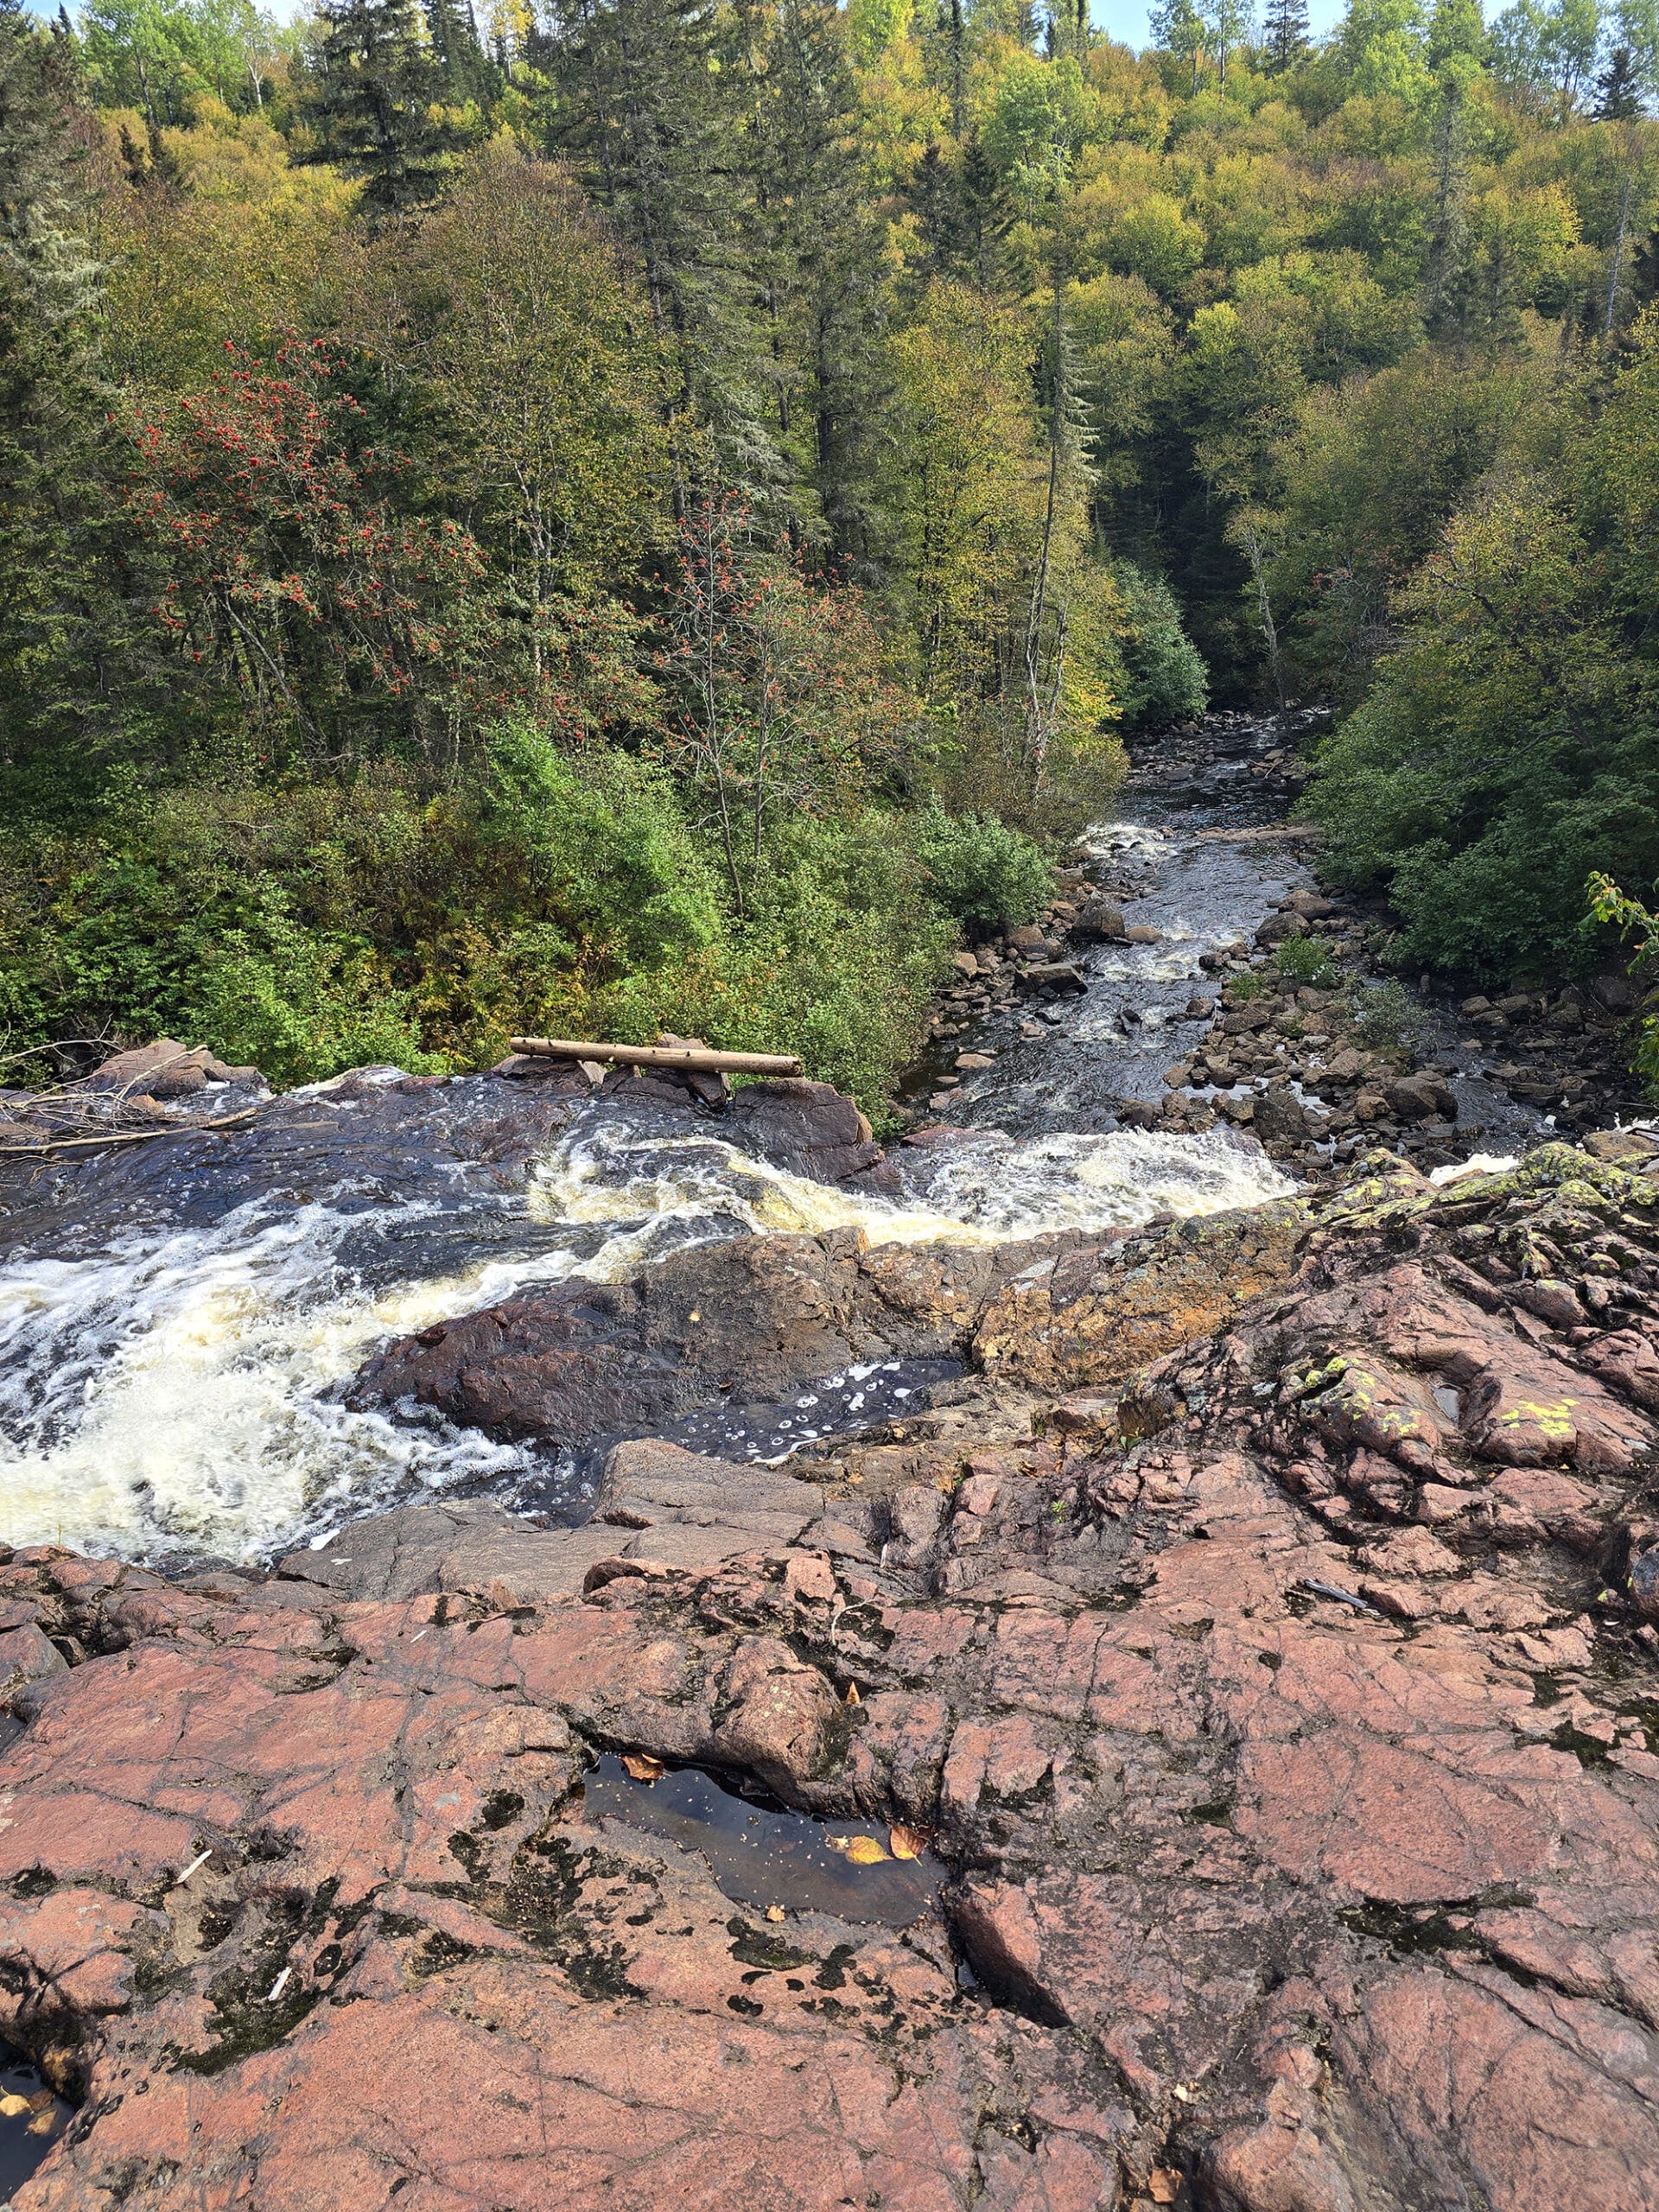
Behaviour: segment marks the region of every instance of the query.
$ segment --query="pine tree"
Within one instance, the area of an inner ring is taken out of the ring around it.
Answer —
[[[0,613],[0,757],[15,759],[23,744],[54,726],[69,664],[79,661],[79,689],[96,696],[92,601],[90,513],[99,496],[106,404],[93,352],[92,320],[101,283],[75,185],[67,118],[73,95],[69,43],[41,33],[15,0],[0,0],[0,571],[8,580]]]
[[[1272,75],[1284,75],[1299,65],[1309,50],[1309,16],[1306,0],[1269,0],[1263,19],[1261,51],[1264,73]]]
[[[550,149],[570,160],[628,245],[643,279],[654,324],[678,357],[677,429],[709,434],[718,469],[728,481],[763,501],[775,491],[784,472],[770,429],[759,369],[767,349],[758,324],[756,289],[744,264],[742,245],[749,218],[749,181],[738,141],[744,122],[716,44],[717,18],[709,0],[556,0],[546,25],[531,41],[529,60],[554,80],[557,94],[547,127]],[[685,438],[676,436],[675,503],[683,515],[701,463]]]
[[[867,489],[879,423],[881,228],[868,198],[860,157],[858,92],[847,50],[845,17],[834,0],[780,0],[764,8],[741,0],[733,11],[725,63],[733,80],[747,82],[748,116],[739,145],[747,179],[747,257],[762,302],[776,409],[775,435],[791,473],[795,517],[837,562],[860,562],[872,537]]]
[[[439,196],[457,147],[454,126],[433,115],[443,100],[442,74],[423,37],[414,0],[322,0],[321,18],[327,27],[305,103],[317,135],[319,156],[365,181],[364,200],[370,212],[384,218],[429,204]]]
[[[1604,121],[1630,121],[1640,115],[1642,107],[1639,83],[1634,55],[1629,47],[1622,45],[1613,48],[1606,65],[1597,81],[1596,118]]]

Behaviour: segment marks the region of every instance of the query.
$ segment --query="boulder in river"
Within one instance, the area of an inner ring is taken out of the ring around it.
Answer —
[[[1288,1088],[1274,1084],[1256,1097],[1252,1125],[1255,1134],[1265,1142],[1294,1142],[1301,1140],[1307,1132],[1306,1116],[1300,1103]]]
[[[1255,933],[1255,941],[1259,947],[1276,946],[1292,938],[1307,935],[1310,928],[1306,918],[1300,913],[1279,912],[1270,915],[1259,925]]]
[[[1455,1095],[1444,1079],[1429,1072],[1418,1072],[1388,1081],[1383,1090],[1389,1113],[1402,1122],[1419,1122],[1438,1120],[1455,1122],[1459,1109]]]
[[[1083,994],[1087,992],[1088,983],[1081,970],[1071,963],[1064,962],[1044,962],[1027,967],[1019,977],[1018,988],[1026,992],[1053,990]]]
[[[1122,908],[1104,898],[1090,898],[1077,912],[1070,925],[1071,935],[1084,942],[1122,941],[1127,934]]]

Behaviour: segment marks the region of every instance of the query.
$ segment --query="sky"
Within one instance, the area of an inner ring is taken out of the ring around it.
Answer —
[[[1090,17],[1095,26],[1116,40],[1139,49],[1149,43],[1148,8],[1143,0],[1091,0]],[[1318,38],[1333,28],[1344,12],[1343,0],[1308,0],[1312,34]]]

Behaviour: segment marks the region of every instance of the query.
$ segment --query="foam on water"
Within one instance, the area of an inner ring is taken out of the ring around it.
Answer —
[[[1185,1214],[1258,1203],[1290,1187],[1256,1147],[1222,1133],[1185,1138],[1132,1132],[1014,1142],[988,1135],[947,1150],[905,1153],[912,1197],[899,1204],[830,1188],[747,1157],[714,1139],[649,1137],[610,1123],[569,1136],[540,1163],[527,1195],[524,1249],[438,1275],[370,1285],[344,1254],[436,1210],[421,1203],[352,1213],[318,1203],[279,1211],[256,1201],[207,1228],[130,1239],[88,1261],[25,1258],[0,1268],[0,1541],[14,1545],[52,1541],[135,1558],[181,1549],[240,1560],[270,1555],[367,1506],[467,1482],[509,1487],[528,1467],[528,1454],[470,1433],[413,1426],[344,1407],[334,1390],[382,1340],[497,1300],[527,1284],[577,1276],[618,1281],[676,1245],[731,1235],[860,1227],[874,1240],[989,1242],[1052,1230],[1127,1226],[1165,1211]],[[397,1237],[397,1252],[418,1252],[418,1238]]]

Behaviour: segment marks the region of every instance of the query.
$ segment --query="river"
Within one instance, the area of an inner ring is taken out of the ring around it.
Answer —
[[[1046,1009],[995,1016],[976,1032],[996,1054],[939,1112],[955,1139],[897,1148],[898,1196],[852,1195],[741,1151],[690,1111],[629,1111],[610,1098],[553,1110],[534,1103],[535,1086],[477,1076],[435,1084],[383,1069],[274,1100],[246,1133],[174,1140],[52,1167],[8,1163],[0,1173],[0,1541],[63,1543],[136,1559],[262,1561],[368,1509],[458,1487],[580,1513],[589,1479],[577,1470],[563,1497],[528,1449],[344,1403],[344,1384],[378,1343],[538,1283],[578,1277],[617,1281],[683,1243],[721,1236],[856,1225],[874,1240],[999,1239],[1060,1229],[1096,1230],[1262,1202],[1292,1187],[1253,1140],[1225,1129],[1181,1136],[1116,1127],[1116,1101],[1161,1096],[1163,1071],[1202,1031],[1191,1006],[1205,951],[1247,934],[1305,874],[1294,844],[1268,835],[1282,804],[1251,771],[1274,733],[1255,723],[1198,760],[1166,747],[1134,778],[1118,818],[1090,831],[1090,849],[1137,893],[1129,915],[1160,930],[1156,946],[1101,945],[1086,955],[1087,990]],[[1468,1117],[1503,1145],[1537,1133],[1506,1120],[1507,1101],[1474,1076]],[[880,1378],[837,1398],[846,1425],[881,1416]]]

